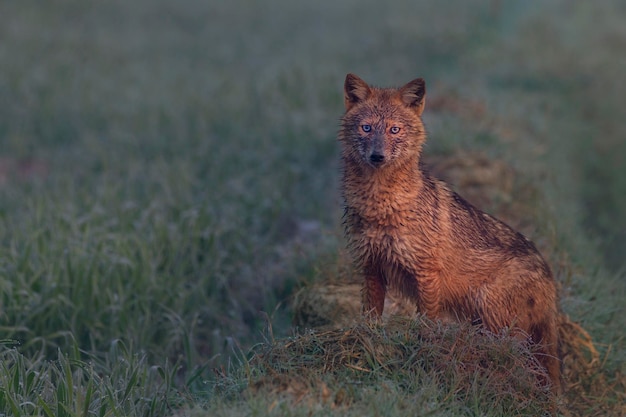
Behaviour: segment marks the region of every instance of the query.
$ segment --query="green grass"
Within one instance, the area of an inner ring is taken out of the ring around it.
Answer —
[[[2,352],[0,370],[0,407],[6,415],[41,415],[49,417],[72,416],[78,415],[121,416],[133,415],[158,416],[169,414],[183,403],[175,387],[176,368],[165,364],[161,366],[148,366],[146,359],[139,354],[130,352],[121,342],[113,342],[107,352],[100,353],[98,357],[92,356],[89,361],[85,361],[78,352],[58,353],[56,359],[33,358],[20,353],[15,349],[5,345]]]
[[[0,227],[0,396],[0,415],[175,415],[179,407],[229,415],[303,415],[336,411],[277,398],[239,395],[250,380],[246,374],[248,349],[265,339],[269,319],[276,339],[291,335],[289,303],[297,287],[343,267],[335,254],[342,246],[336,133],[342,108],[341,86],[346,72],[354,72],[376,85],[401,84],[421,75],[427,80],[429,97],[457,97],[461,107],[424,114],[431,138],[425,152],[442,153],[457,149],[479,150],[504,159],[540,191],[534,239],[546,242],[564,294],[563,310],[589,330],[606,356],[606,369],[626,373],[623,240],[626,223],[626,182],[622,173],[626,151],[622,118],[624,102],[623,7],[615,0],[592,5],[544,2],[531,6],[501,2],[435,4],[400,0],[384,5],[375,1],[305,2],[235,0],[227,2],[112,1],[96,3],[68,0],[44,3],[28,0],[0,4]],[[406,415],[422,407],[401,380],[382,375],[366,388],[352,383],[354,415]],[[481,396],[470,396],[455,409],[462,416],[489,412]],[[425,379],[415,381],[434,410],[443,392]],[[224,378],[232,380],[226,393],[212,386]]]

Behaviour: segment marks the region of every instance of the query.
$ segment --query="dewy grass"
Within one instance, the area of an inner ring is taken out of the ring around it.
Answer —
[[[127,351],[122,344],[117,343],[112,345],[110,350],[100,358],[92,358],[87,361],[59,353],[57,359],[46,359],[42,357],[29,358],[20,353],[15,348],[5,345],[0,346],[0,408],[3,412],[16,417],[22,416],[41,415],[49,417],[97,415],[102,416],[126,416],[130,415],[161,416],[169,413],[183,403],[184,399],[175,388],[174,375],[177,367],[167,366],[148,366],[145,358]]]

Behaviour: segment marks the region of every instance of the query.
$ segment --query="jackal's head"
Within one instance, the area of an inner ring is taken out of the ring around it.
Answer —
[[[344,100],[346,111],[342,119],[339,138],[343,145],[343,158],[375,169],[406,162],[415,163],[418,158],[425,139],[425,130],[421,118],[425,103],[425,81],[419,77],[400,88],[380,88],[372,87],[355,75],[347,74],[344,86]]]

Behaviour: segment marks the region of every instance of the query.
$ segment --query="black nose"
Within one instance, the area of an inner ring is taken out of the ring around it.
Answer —
[[[375,165],[378,165],[385,161],[383,160],[385,159],[384,155],[376,153],[373,153],[370,157],[370,162]]]

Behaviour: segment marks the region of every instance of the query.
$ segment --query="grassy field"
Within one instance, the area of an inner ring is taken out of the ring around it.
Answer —
[[[336,133],[342,109],[342,82],[350,71],[377,85],[399,85],[419,76],[426,78],[429,101],[435,104],[424,116],[430,135],[427,154],[446,155],[459,151],[477,151],[506,162],[522,180],[539,190],[532,213],[525,213],[530,236],[544,248],[562,287],[562,309],[590,332],[600,350],[606,375],[626,375],[625,308],[626,166],[626,54],[625,7],[618,1],[463,2],[353,1],[289,2],[285,0],[181,1],[148,0],[95,2],[22,0],[0,4],[0,389],[0,414],[61,416],[272,415],[535,415],[541,401],[519,409],[519,402],[496,401],[476,383],[461,397],[453,384],[444,390],[427,369],[416,373],[373,371],[367,378],[340,370],[318,376],[332,396],[345,395],[348,401],[291,401],[288,393],[250,389],[268,373],[251,355],[293,336],[291,301],[296,290],[347,267],[339,253],[343,246]],[[586,405],[585,415],[603,415],[623,398],[609,392]]]

